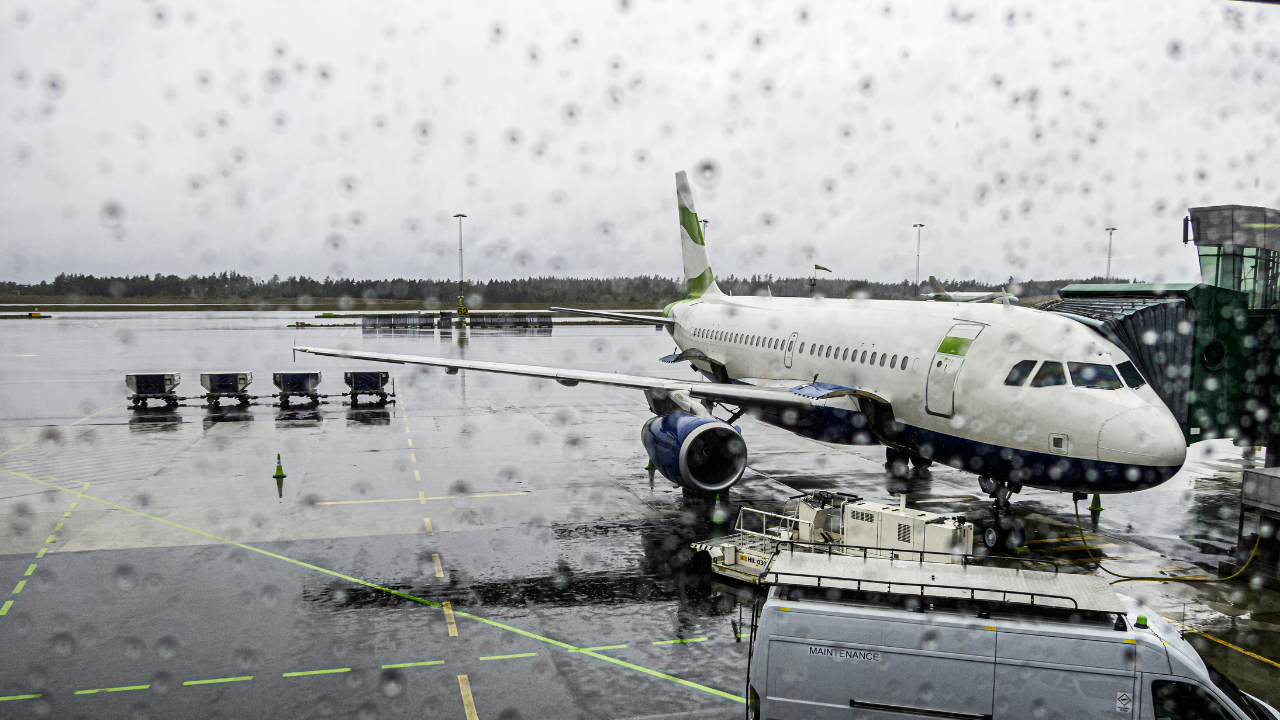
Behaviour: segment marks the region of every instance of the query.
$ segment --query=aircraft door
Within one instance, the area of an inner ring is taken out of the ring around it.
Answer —
[[[786,345],[783,359],[785,367],[791,368],[792,364],[793,354],[798,336],[798,333],[792,333],[786,341]]]
[[[926,409],[929,414],[944,417],[952,417],[954,413],[954,390],[956,381],[967,353],[974,340],[978,337],[984,326],[976,324],[962,323],[953,326],[941,342],[929,368],[926,391]]]

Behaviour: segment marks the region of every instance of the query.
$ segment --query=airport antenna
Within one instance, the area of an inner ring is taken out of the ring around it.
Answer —
[[[463,277],[463,244],[462,223],[462,219],[468,217],[466,214],[456,214],[453,216],[459,220],[459,291],[461,292]]]
[[[1112,258],[1113,236],[1117,228],[1111,227],[1105,229],[1109,234],[1107,261],[1105,279],[1111,279],[1111,262]]]
[[[917,229],[917,254],[916,261],[915,284],[918,296],[920,290],[920,266],[921,244],[921,230],[924,226],[923,224],[917,223],[912,226]]]

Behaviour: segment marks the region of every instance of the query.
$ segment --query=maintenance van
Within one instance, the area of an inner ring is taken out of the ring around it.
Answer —
[[[798,552],[814,552],[960,563],[973,552],[974,526],[960,516],[947,516],[906,508],[906,495],[900,495],[900,504],[896,506],[867,501],[858,496],[838,492],[821,491],[789,498],[780,514],[741,507],[732,534],[690,544],[696,554],[705,552],[709,558],[711,570],[717,574],[754,584],[780,541],[795,541],[788,545]]]
[[[1118,594],[1098,576],[1045,570],[802,552],[783,541],[760,576],[769,593],[753,619],[747,692],[749,718],[775,720],[967,718],[971,719],[1094,718],[1278,720],[1280,714],[1263,702],[1244,693],[1204,661],[1167,621],[1135,600]]]

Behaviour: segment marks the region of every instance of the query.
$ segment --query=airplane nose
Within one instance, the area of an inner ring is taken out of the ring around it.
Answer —
[[[1137,465],[1167,467],[1180,467],[1186,459],[1186,446],[1181,429],[1166,407],[1143,406],[1124,411],[1107,420],[1101,428],[1098,441],[1098,458],[1102,461]]]

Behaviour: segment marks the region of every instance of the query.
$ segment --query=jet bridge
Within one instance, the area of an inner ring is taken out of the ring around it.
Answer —
[[[1204,439],[1240,436],[1241,414],[1245,408],[1244,385],[1251,359],[1247,354],[1249,322],[1246,293],[1202,284],[1139,284],[1069,285],[1058,292],[1061,299],[1040,303],[1036,308],[1069,317],[1091,327],[1124,349],[1144,377],[1169,408],[1182,427],[1188,444]]]
[[[1280,366],[1280,308],[1280,211],[1268,208],[1226,205],[1190,209],[1183,222],[1183,242],[1196,244],[1203,282],[1196,284],[1136,284],[1070,285],[1059,291],[1060,299],[1038,304],[1036,308],[1070,317],[1090,326],[1122,347],[1181,424],[1187,443],[1228,436],[1238,444],[1268,445],[1267,465],[1280,465]]]

